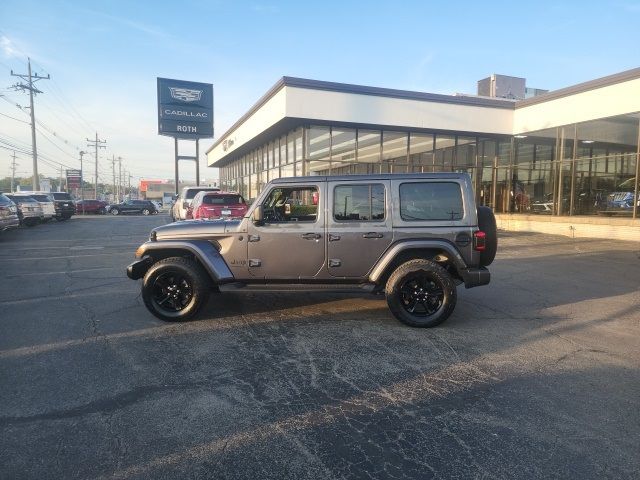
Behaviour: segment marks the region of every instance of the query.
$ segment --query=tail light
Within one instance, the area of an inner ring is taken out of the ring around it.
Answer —
[[[481,231],[477,231],[475,232],[474,233],[474,249],[477,251],[481,251],[479,252],[485,251],[486,247],[486,236],[485,232]]]

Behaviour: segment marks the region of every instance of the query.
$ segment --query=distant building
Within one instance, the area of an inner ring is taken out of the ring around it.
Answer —
[[[479,96],[495,98],[501,98],[517,100],[521,100],[543,94],[548,92],[548,90],[527,87],[525,78],[516,77],[496,74],[490,76],[477,82],[478,87],[477,90]]]

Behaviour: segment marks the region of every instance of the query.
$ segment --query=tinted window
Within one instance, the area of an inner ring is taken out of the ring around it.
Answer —
[[[244,199],[239,195],[208,195],[203,197],[202,204],[219,205],[225,205],[244,204]]]
[[[385,215],[385,193],[384,186],[379,184],[371,185],[349,185],[337,186],[334,191],[334,219],[341,221],[360,221],[383,220]]]
[[[400,210],[401,218],[406,221],[435,220],[461,220],[464,214],[461,190],[459,184],[451,182],[426,182],[424,183],[405,183],[400,186]]]
[[[71,196],[68,193],[64,192],[53,192],[52,194],[55,200],[72,200]]]
[[[31,197],[41,202],[51,202],[51,200],[47,195],[37,194],[33,194],[35,195],[31,195]]]
[[[12,200],[8,197],[3,194],[0,194],[0,204],[8,204],[12,203]]]
[[[193,199],[198,192],[205,191],[215,191],[220,189],[204,188],[200,189],[194,188],[196,189],[190,189],[186,191],[185,199]]]

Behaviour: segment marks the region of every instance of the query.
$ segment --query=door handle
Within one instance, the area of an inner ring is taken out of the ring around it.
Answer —
[[[369,232],[362,235],[363,238],[383,238],[383,233]]]
[[[308,240],[316,240],[322,237],[320,236],[322,235],[315,233],[304,233],[306,234],[302,234],[302,238]]]
[[[338,235],[333,234],[329,234],[328,240],[330,241],[328,242],[338,241],[342,238]]]

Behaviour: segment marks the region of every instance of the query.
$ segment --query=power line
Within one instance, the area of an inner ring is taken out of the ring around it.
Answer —
[[[16,118],[9,115],[4,114],[0,112],[0,115],[22,123],[29,124],[29,122],[22,120]]]

